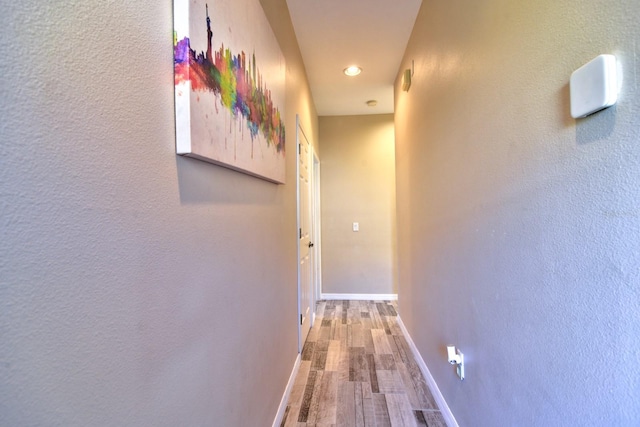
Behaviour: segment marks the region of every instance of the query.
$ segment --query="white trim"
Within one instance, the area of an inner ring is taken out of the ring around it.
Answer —
[[[398,300],[398,294],[359,294],[337,293],[321,293],[321,299],[324,300],[374,300],[378,301],[393,300]]]
[[[314,144],[312,152],[313,190],[312,188],[313,198],[313,218],[312,222],[313,226],[314,258],[314,281],[313,300],[317,302],[320,298],[321,292],[322,275],[321,262],[321,210],[320,189],[321,185],[320,170],[320,161]]]
[[[298,372],[301,362],[301,355],[299,352],[295,361],[294,366],[289,379],[285,390],[283,395],[275,418],[272,427],[278,427],[281,425],[282,419],[286,411],[286,407]]]
[[[438,407],[448,427],[458,427],[457,421],[455,419],[436,383],[433,377],[427,367],[423,359],[404,324],[399,316],[397,316],[397,322],[405,337],[423,375]]]

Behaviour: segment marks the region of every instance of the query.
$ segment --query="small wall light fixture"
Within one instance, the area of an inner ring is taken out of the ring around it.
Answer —
[[[348,76],[355,76],[359,75],[362,71],[362,68],[358,66],[353,65],[348,67],[343,70],[344,74]]]
[[[412,65],[411,69],[406,69],[403,74],[402,90],[406,92],[408,92],[410,88],[411,84],[411,80],[413,75],[413,71],[414,63],[412,59]]]
[[[410,88],[411,84],[411,80],[412,74],[410,69],[406,69],[404,72],[403,77],[402,90],[406,92],[408,92]]]

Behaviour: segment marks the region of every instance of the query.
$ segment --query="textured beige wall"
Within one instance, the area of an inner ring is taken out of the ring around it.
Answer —
[[[322,261],[322,293],[390,294],[396,292],[395,281],[396,266],[394,132],[393,115],[368,115],[364,116],[349,116],[319,117],[321,157]],[[360,232],[352,232],[352,222],[359,222]]]
[[[317,133],[315,112],[284,0],[264,1],[287,60],[286,138],[287,185],[278,186],[260,179],[175,154],[171,1],[95,2],[29,0],[4,4],[0,19],[0,56],[12,59],[1,61],[0,149],[0,426],[264,426],[272,423],[297,353],[295,114],[300,113],[308,133]]]
[[[640,210],[640,92],[636,75],[640,75],[640,8],[637,0],[596,1],[544,0],[539,1],[469,0],[438,1],[424,0],[401,69],[416,65],[410,92],[400,91],[400,75],[396,85],[396,124],[399,244],[399,311],[460,426],[633,426],[640,425],[640,369],[637,362],[640,351]],[[572,72],[602,52],[618,55],[625,78],[617,106],[580,120],[570,118],[568,81]],[[467,378],[461,383],[446,360],[446,344],[458,345],[465,354]]]

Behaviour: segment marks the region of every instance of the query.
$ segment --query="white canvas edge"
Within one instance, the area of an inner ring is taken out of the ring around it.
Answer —
[[[438,407],[448,427],[458,427],[458,424],[455,418],[438,387],[425,362],[414,343],[408,331],[402,321],[398,314],[397,319],[398,324],[404,335],[423,375]]]
[[[191,147],[191,135],[190,126],[191,120],[189,96],[177,96],[180,91],[187,94],[191,93],[191,81],[180,83],[177,87],[174,80],[175,123],[176,127],[176,153],[180,155],[190,154],[192,150]],[[174,35],[178,40],[181,37],[189,36],[189,0],[174,0],[173,5],[173,25]],[[174,77],[175,75],[175,58],[174,60]]]
[[[187,82],[185,83],[181,83],[177,86],[175,86],[175,94],[176,134],[176,153],[179,155],[188,155],[192,153],[191,142],[191,135],[190,124],[191,120],[190,113],[189,96],[177,96],[178,91],[181,90],[188,94],[191,90],[191,82]]]
[[[301,355],[302,354],[298,353],[291,373],[286,387],[279,406],[278,411],[272,425],[274,427],[278,427],[281,425],[286,409],[287,404],[301,363]]]

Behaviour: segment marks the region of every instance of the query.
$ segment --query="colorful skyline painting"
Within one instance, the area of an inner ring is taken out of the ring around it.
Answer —
[[[284,183],[285,173],[285,131],[283,119],[285,65],[283,56],[258,0],[232,0],[203,2],[184,0],[175,0],[174,5],[174,47],[177,153],[231,168],[275,182]]]

